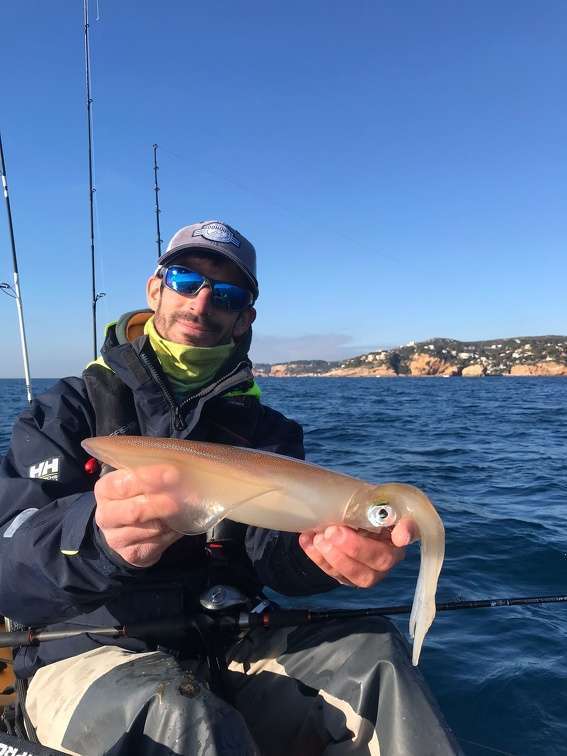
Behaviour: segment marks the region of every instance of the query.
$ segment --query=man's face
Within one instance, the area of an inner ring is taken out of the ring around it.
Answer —
[[[148,280],[147,291],[148,306],[154,311],[154,323],[157,331],[164,339],[189,346],[209,347],[225,344],[244,335],[255,318],[255,308],[249,307],[240,312],[225,311],[212,305],[212,290],[206,285],[193,297],[183,296],[164,286],[161,278],[153,276]],[[200,257],[197,251],[179,255],[172,264],[183,266],[212,279],[235,284],[247,288],[246,278],[236,266],[225,258]]]

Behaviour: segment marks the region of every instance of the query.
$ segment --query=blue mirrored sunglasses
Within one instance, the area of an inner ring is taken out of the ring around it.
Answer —
[[[204,286],[210,287],[212,292],[212,302],[215,307],[228,311],[241,311],[253,303],[253,296],[250,291],[237,285],[212,279],[202,275],[188,268],[180,266],[171,266],[160,271],[165,285],[172,290],[184,296],[192,297],[197,295]]]

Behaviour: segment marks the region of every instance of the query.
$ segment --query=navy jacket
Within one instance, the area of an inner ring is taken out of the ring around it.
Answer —
[[[94,521],[96,475],[88,471],[88,456],[79,444],[85,437],[112,432],[195,439],[245,446],[303,458],[302,427],[248,395],[226,395],[251,385],[253,379],[244,344],[205,388],[180,403],[175,400],[146,335],[129,342],[120,336],[120,327],[112,327],[101,351],[110,370],[95,364],[79,378],[62,379],[24,411],[14,427],[10,449],[0,464],[0,613],[24,625],[58,627],[116,625],[174,616],[187,611],[205,586],[211,582],[211,567],[204,536],[186,536],[171,546],[154,567],[142,569],[130,566],[106,545]],[[289,596],[326,591],[337,585],[307,558],[299,546],[297,535],[232,524],[229,560],[234,563],[233,575],[249,572],[261,583]],[[15,666],[19,676],[27,676],[40,666],[110,642],[91,634],[72,640],[52,641],[17,651]],[[118,645],[135,650],[147,650],[148,646],[140,640],[119,640]]]

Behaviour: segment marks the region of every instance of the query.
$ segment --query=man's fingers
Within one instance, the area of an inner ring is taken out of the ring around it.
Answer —
[[[125,470],[116,470],[105,475],[98,480],[95,486],[95,494],[98,502],[99,497],[110,499],[126,499],[141,494],[145,494],[172,489],[178,483],[179,475],[176,469],[170,465],[154,465],[140,468],[135,471]]]
[[[101,477],[96,483],[94,489],[97,502],[101,499],[122,499],[137,495],[142,492],[141,487],[139,483],[130,471],[122,470],[115,470]]]
[[[308,556],[325,572],[344,584],[349,584],[361,587],[371,587],[384,578],[395,565],[405,557],[403,545],[409,543],[418,534],[414,522],[408,517],[398,523],[398,532],[392,536],[390,529],[376,532],[357,531],[345,526],[336,525],[325,528],[322,532],[308,531],[300,535],[300,544]]]
[[[404,547],[418,540],[420,536],[419,530],[415,521],[408,517],[403,518],[396,524],[391,533],[391,539],[393,544],[398,547]]]
[[[105,539],[108,545],[126,561],[136,567],[149,567],[156,563],[167,548],[182,536],[172,531],[150,537],[147,533],[143,535],[133,529],[126,529],[122,528],[105,534]],[[125,535],[123,531],[130,531],[130,540],[123,544]]]
[[[123,500],[108,500],[99,502],[96,509],[95,518],[97,523],[101,529],[142,525],[155,520],[165,520],[179,513],[180,503],[168,493],[146,495],[142,494]]]
[[[179,475],[176,469],[169,465],[155,465],[136,469],[135,471],[117,470],[101,478],[95,486],[96,507],[95,520],[109,547],[134,566],[146,567],[156,563],[167,548],[182,536],[167,526],[167,519],[178,514],[183,505],[179,492]]]
[[[309,558],[324,572],[330,576],[340,581],[341,576],[339,572],[332,567],[324,558],[319,549],[316,548],[313,543],[313,539],[315,535],[315,531],[307,531],[299,535],[299,541],[301,546]]]
[[[330,545],[342,554],[357,562],[378,572],[387,572],[398,562],[404,558],[405,554],[404,549],[393,546],[391,542],[385,540],[369,537],[360,531],[355,531],[348,527],[330,526],[324,531],[322,544],[325,549]]]
[[[157,520],[144,526],[136,527],[123,527],[111,529],[104,532],[106,542],[110,547],[116,551],[120,551],[126,548],[135,547],[146,543],[156,545],[165,543],[168,545],[176,540],[181,535],[170,530]]]
[[[395,563],[392,558],[387,558],[380,563],[381,569],[377,569],[373,566],[360,562],[346,554],[340,546],[336,546],[322,534],[314,536],[314,546],[322,553],[323,557],[337,574],[359,587],[370,587],[383,578]],[[376,547],[383,546],[374,540]]]
[[[347,585],[359,587],[369,587],[379,581],[384,575],[354,560],[343,553],[326,539],[323,534],[308,530],[300,535],[300,544],[308,556],[320,569],[343,585]]]

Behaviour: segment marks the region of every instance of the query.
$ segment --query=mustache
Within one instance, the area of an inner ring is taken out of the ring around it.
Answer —
[[[220,325],[215,322],[206,315],[196,316],[186,313],[188,314],[176,314],[172,316],[172,321],[182,321],[198,325],[208,330],[215,332],[222,330]]]

